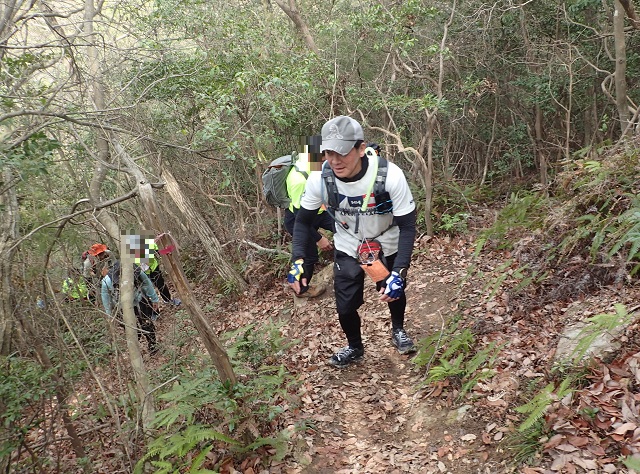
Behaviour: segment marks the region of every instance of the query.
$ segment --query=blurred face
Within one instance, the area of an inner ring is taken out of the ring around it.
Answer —
[[[325,159],[327,160],[335,175],[340,178],[352,178],[360,172],[362,168],[361,158],[364,154],[364,150],[366,149],[366,144],[362,143],[358,148],[353,148],[345,155],[341,155],[334,151],[330,150],[326,150],[324,153]]]

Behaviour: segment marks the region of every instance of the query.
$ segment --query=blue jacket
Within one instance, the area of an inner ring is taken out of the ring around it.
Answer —
[[[101,288],[101,296],[105,311],[110,316],[112,315],[112,311],[118,303],[119,293],[115,288],[109,275],[107,275],[102,279]],[[140,272],[139,275],[141,284],[134,287],[134,306],[137,306],[145,295],[147,296],[152,303],[158,303],[159,299],[157,294],[150,279],[144,272]]]

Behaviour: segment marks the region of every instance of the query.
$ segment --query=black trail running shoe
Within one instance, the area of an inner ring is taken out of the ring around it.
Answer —
[[[414,352],[417,350],[413,342],[404,329],[395,329],[392,333],[392,341],[398,350],[399,354],[406,354]]]
[[[341,349],[329,359],[329,364],[339,368],[343,368],[354,362],[361,360],[364,354],[364,348],[355,348],[348,346]]]

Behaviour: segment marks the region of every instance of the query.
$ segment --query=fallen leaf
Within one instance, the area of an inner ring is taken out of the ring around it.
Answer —
[[[574,446],[578,447],[582,447],[588,445],[590,441],[590,439],[586,437],[573,436],[569,436],[568,438],[567,436],[567,442]]]
[[[636,429],[637,425],[635,423],[627,422],[616,428],[613,432],[615,434],[624,435],[627,431],[631,431]]]
[[[569,452],[568,453],[577,451],[579,449],[578,448],[570,444],[565,444],[567,443],[563,444],[557,445],[555,449],[565,452]]]

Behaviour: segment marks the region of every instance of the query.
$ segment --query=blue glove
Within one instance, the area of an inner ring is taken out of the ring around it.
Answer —
[[[304,272],[303,267],[303,259],[298,259],[293,263],[289,272],[287,278],[288,283],[292,284],[296,282],[296,281],[300,282],[301,277]]]
[[[385,281],[385,289],[384,294],[394,299],[399,298],[404,295],[405,281],[396,271],[392,271]]]

